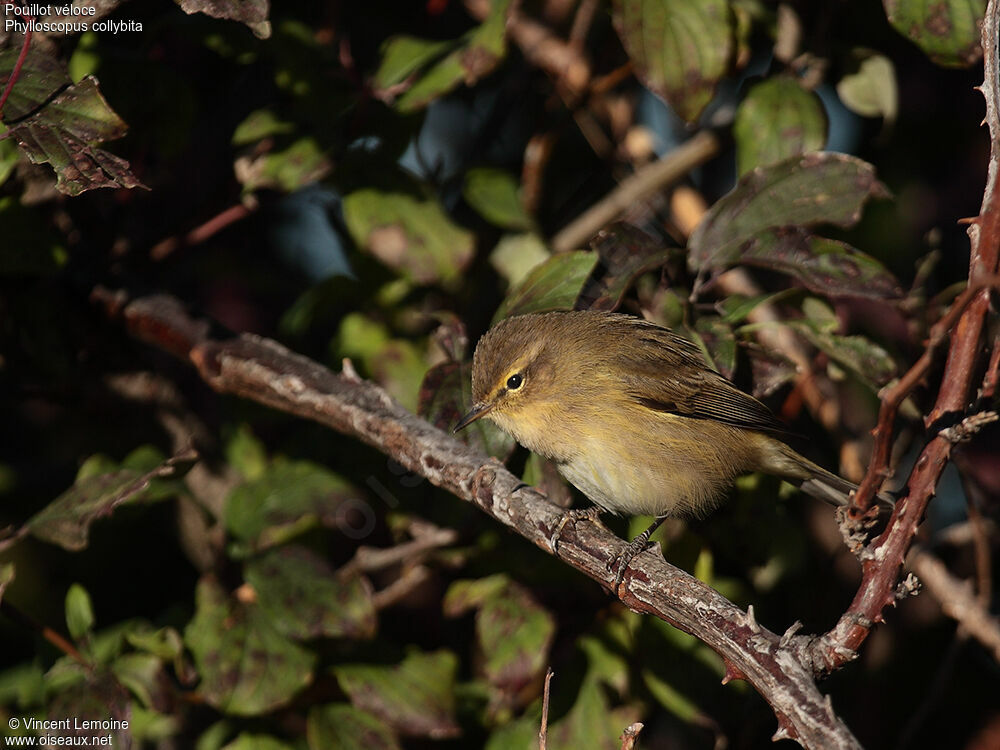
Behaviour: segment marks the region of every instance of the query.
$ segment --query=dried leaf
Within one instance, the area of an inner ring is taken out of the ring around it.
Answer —
[[[31,48],[20,75],[12,89],[3,114],[11,136],[33,164],[49,164],[56,173],[58,190],[70,195],[77,195],[87,190],[102,187],[145,187],[130,171],[128,162],[95,146],[100,142],[123,137],[128,127],[110,107],[98,89],[96,79],[88,77],[73,85],[61,64],[47,54]],[[6,85],[19,53],[18,48],[0,51],[0,88]]]
[[[238,21],[246,24],[259,39],[268,39],[271,34],[271,27],[268,20],[269,8],[269,0],[175,0],[179,7],[188,15],[200,12],[216,18]]]

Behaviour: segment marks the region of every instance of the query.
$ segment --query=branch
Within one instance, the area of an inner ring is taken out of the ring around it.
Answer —
[[[562,532],[558,553],[551,553],[549,539],[563,516],[563,510],[547,501],[536,489],[526,487],[497,461],[469,447],[404,409],[381,388],[348,372],[337,374],[273,341],[246,333],[226,340],[210,338],[208,323],[190,318],[175,297],[157,296],[128,300],[125,295],[98,288],[91,295],[112,316],[122,319],[131,334],[194,364],[204,381],[220,393],[231,393],[315,421],[376,448],[435,485],[475,505],[545,551],[561,559],[611,590],[615,576],[606,567],[624,543],[604,528],[590,523],[568,524]],[[745,613],[699,580],[648,552],[636,556],[618,593],[631,610],[656,616],[703,641],[721,656],[727,668],[726,679],[747,679],[773,708],[780,724],[775,738],[792,737],[808,748],[860,748],[857,741],[816,687],[808,658],[810,638],[794,635],[794,628],[781,637],[757,624],[752,609]]]
[[[953,619],[971,636],[977,640],[992,653],[994,659],[1000,664],[1000,622],[995,616],[991,616],[984,604],[978,600],[969,581],[956,579],[939,558],[915,545],[911,551],[908,560],[908,565],[938,601],[944,613]]]
[[[903,399],[921,380],[931,364],[935,349],[949,342],[948,356],[936,402],[924,422],[929,429],[948,414],[963,414],[974,401],[973,383],[982,346],[985,319],[989,306],[990,287],[995,287],[1000,251],[1000,121],[997,108],[1000,100],[1000,13],[999,0],[989,0],[982,27],[982,44],[984,52],[984,84],[980,89],[986,101],[986,123],[989,127],[991,148],[987,179],[980,215],[971,221],[968,232],[971,240],[969,287],[933,329],[925,354],[895,386],[884,393],[875,438],[874,455],[851,508],[856,516],[867,511],[883,474],[888,471],[889,450],[896,413]],[[907,482],[907,493],[897,504],[886,529],[862,553],[862,581],[851,605],[831,631],[816,641],[813,653],[815,668],[820,671],[833,670],[853,658],[875,622],[883,621],[882,610],[897,600],[897,582],[908,549],[950,457],[951,444],[945,435],[937,434],[924,447]]]
[[[717,153],[719,149],[719,140],[715,134],[706,130],[698,133],[683,144],[660,159],[644,166],[622,181],[616,188],[561,230],[552,239],[551,246],[555,252],[570,251],[580,246],[637,202],[682,177]]]

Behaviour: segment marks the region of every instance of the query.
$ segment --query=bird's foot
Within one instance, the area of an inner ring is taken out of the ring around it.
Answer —
[[[595,505],[584,509],[573,509],[565,511],[561,519],[549,538],[549,546],[552,551],[556,552],[558,548],[558,543],[561,536],[566,525],[571,522],[575,525],[580,519],[586,519],[592,522],[600,524],[599,518],[603,510]]]
[[[619,551],[607,564],[607,571],[615,571],[615,591],[621,585],[624,575],[632,560],[648,546],[650,537],[665,520],[667,516],[661,516],[656,518],[650,526]]]

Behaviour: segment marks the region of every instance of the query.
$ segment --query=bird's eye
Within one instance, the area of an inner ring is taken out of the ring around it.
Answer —
[[[522,386],[523,382],[523,377],[520,373],[516,373],[509,377],[506,384],[507,389],[512,391],[518,389]]]

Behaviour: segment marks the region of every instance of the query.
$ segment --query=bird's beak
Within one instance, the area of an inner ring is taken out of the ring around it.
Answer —
[[[487,414],[492,410],[494,404],[485,402],[474,404],[472,408],[458,423],[454,429],[456,433]]]

